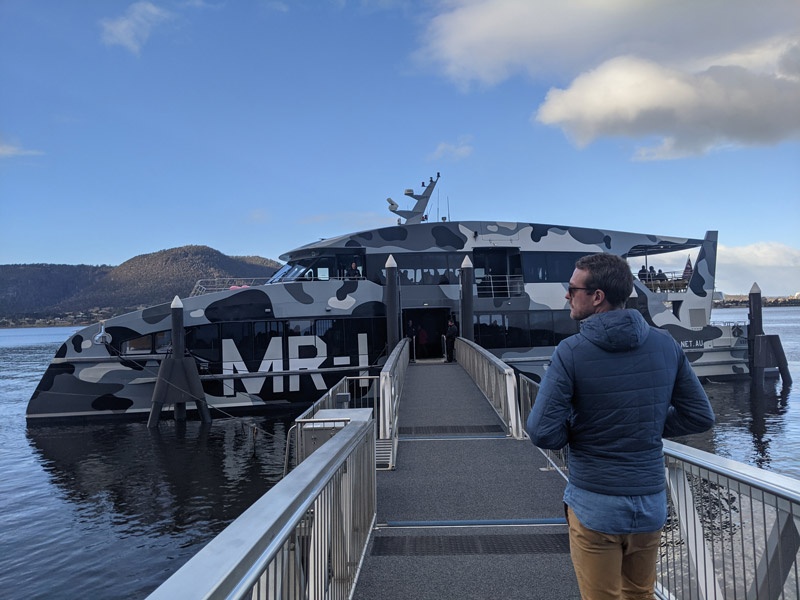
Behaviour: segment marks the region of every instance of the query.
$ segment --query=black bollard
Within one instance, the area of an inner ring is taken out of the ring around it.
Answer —
[[[470,341],[474,341],[474,323],[473,308],[474,304],[473,289],[474,272],[473,265],[468,255],[465,257],[461,265],[461,274],[460,278],[461,288],[461,327],[460,336]]]
[[[186,402],[188,398],[195,402],[202,422],[210,424],[211,418],[194,358],[185,356],[185,334],[183,324],[183,304],[176,295],[171,305],[172,329],[172,353],[162,360],[153,393],[151,409],[147,426],[151,428],[157,427],[164,404],[173,403],[175,421],[186,421]]]
[[[392,255],[389,255],[385,265],[386,271],[386,276],[385,301],[387,312],[387,333],[388,353],[391,353],[400,341],[399,330],[400,317],[398,273],[397,264]]]
[[[749,294],[748,331],[748,364],[751,375],[754,379],[755,361],[755,351],[756,353],[755,343],[756,337],[763,334],[762,304],[761,291],[758,285],[754,282]]]

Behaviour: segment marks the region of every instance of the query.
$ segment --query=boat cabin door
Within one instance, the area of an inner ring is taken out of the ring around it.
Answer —
[[[413,344],[410,355],[413,359],[432,359],[444,357],[442,338],[446,333],[448,320],[451,311],[445,307],[425,307],[421,308],[406,309],[402,310],[403,330],[403,335],[407,337],[413,336]]]

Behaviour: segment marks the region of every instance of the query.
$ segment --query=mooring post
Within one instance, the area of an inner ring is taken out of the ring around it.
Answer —
[[[761,394],[765,391],[765,384],[766,370],[777,367],[781,377],[783,386],[786,387],[792,385],[792,379],[788,369],[788,362],[778,334],[765,334],[763,328],[762,302],[761,291],[755,282],[749,294],[749,313],[748,340],[749,362],[751,377],[751,386],[756,393]]]
[[[473,274],[474,276],[473,264],[468,256],[465,257],[461,265],[461,275],[460,279],[461,285],[461,325],[460,336],[470,341],[474,341],[474,323],[473,308],[474,304],[473,291]]]
[[[397,263],[391,254],[385,263],[386,273],[386,297],[385,302],[387,309],[387,341],[388,345],[387,354],[390,354],[400,341],[399,330],[400,317],[399,300],[399,287],[397,273]]]
[[[763,334],[762,304],[761,291],[757,283],[754,282],[749,294],[748,331],[748,365],[752,380],[755,384],[757,374],[755,371],[756,367],[755,362],[756,349],[755,342],[757,336]],[[763,369],[760,376],[763,381]],[[763,388],[763,384],[758,386]]]
[[[195,361],[192,357],[185,356],[185,336],[183,318],[183,305],[177,294],[171,305],[171,315],[172,353],[162,360],[154,389],[148,423],[149,428],[157,427],[164,404],[170,403],[174,405],[174,417],[176,421],[186,421],[186,398],[194,399],[202,422],[210,424],[211,418]]]

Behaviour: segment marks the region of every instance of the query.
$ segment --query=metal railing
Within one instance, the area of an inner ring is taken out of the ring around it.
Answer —
[[[378,438],[376,442],[376,465],[382,469],[395,469],[399,436],[398,420],[400,398],[402,393],[406,372],[409,362],[409,352],[410,346],[408,338],[403,338],[390,355],[380,373],[380,408],[378,420]]]
[[[517,385],[513,370],[498,358],[478,345],[463,338],[456,338],[455,353],[458,361],[491,403],[506,427],[508,435],[517,439],[523,439],[526,435],[523,428],[517,401]]]
[[[336,600],[349,598],[358,575],[376,515],[375,424],[372,418],[350,421],[223,531],[149,596],[153,600],[181,598],[276,600],[281,599]]]
[[[201,279],[196,282],[190,294],[190,297],[221,291],[265,285],[272,277],[230,277],[228,278],[223,278]]]
[[[378,376],[345,377],[341,380],[297,418],[296,422],[312,419],[319,410],[341,408],[342,401],[347,400],[349,408],[373,408],[378,431],[376,442],[376,464],[378,469],[395,469],[399,436],[397,423],[399,402],[405,379],[405,375],[409,362],[410,340],[403,337],[391,353]],[[293,425],[287,437],[293,441],[295,450],[299,447],[297,426]],[[287,444],[284,473],[288,472],[292,444]]]
[[[668,491],[668,520],[662,534],[656,590],[658,596],[665,599],[710,600],[771,600],[800,598],[800,532],[800,481],[672,442],[663,440]],[[540,449],[552,466],[566,479],[568,471],[568,448],[555,451]],[[527,407],[526,419],[535,400],[539,385],[523,376],[520,385],[522,407]]]
[[[665,440],[664,444],[670,501],[670,512],[662,538],[658,585],[664,598],[769,600],[800,598],[800,580],[798,576],[800,501],[800,481]]]
[[[476,289],[478,297],[506,298],[511,297],[521,297],[524,293],[524,281],[522,275],[484,275],[476,278]]]

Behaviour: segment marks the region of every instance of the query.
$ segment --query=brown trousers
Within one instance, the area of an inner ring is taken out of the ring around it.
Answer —
[[[567,507],[567,518],[569,526],[570,552],[579,587],[583,600],[650,600],[654,598],[654,587],[656,576],[656,563],[660,545],[661,531],[620,535],[605,534],[584,527],[575,515],[571,508]]]

